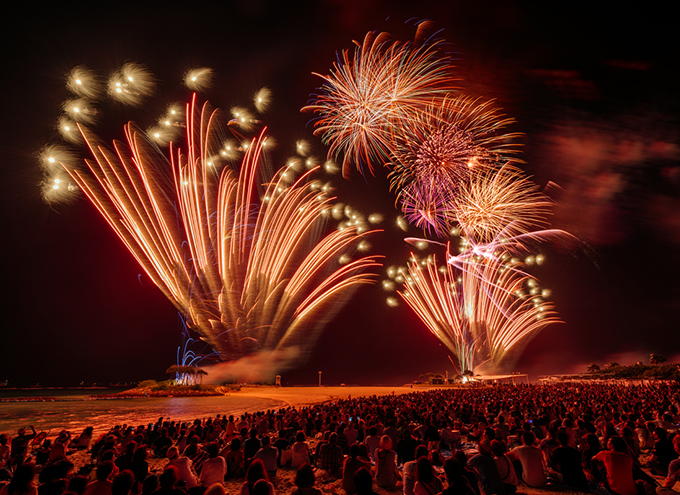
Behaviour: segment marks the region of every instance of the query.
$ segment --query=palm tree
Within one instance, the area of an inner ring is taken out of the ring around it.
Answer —
[[[173,365],[166,370],[166,373],[171,374],[175,374],[175,382],[179,384],[190,385],[198,384],[200,375],[200,381],[202,384],[202,376],[207,374],[206,370],[193,366],[189,366]]]
[[[592,364],[588,365],[587,370],[588,372],[593,373],[600,371],[600,366],[595,363],[590,363]]]

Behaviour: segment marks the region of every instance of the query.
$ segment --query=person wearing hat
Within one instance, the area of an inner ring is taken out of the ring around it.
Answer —
[[[169,461],[165,468],[166,470],[169,466],[173,466],[177,469],[178,475],[178,480],[186,483],[187,490],[198,485],[198,477],[193,467],[192,461],[187,457],[179,455],[179,451],[177,447],[173,446],[168,449],[166,455]]]
[[[18,465],[22,463],[26,454],[29,443],[37,434],[32,424],[30,427],[33,433],[27,435],[25,427],[20,428],[18,431],[17,437],[13,438],[11,442],[11,456],[13,464]]]
[[[67,450],[67,446],[71,438],[71,434],[65,430],[62,430],[59,435],[55,440],[53,445],[50,451],[49,457],[49,461],[52,463],[56,462],[60,460],[66,460]]]

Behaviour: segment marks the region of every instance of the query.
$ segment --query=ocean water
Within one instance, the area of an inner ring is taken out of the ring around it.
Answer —
[[[2,391],[0,405],[0,432],[14,436],[19,428],[33,425],[38,432],[45,431],[51,436],[58,434],[63,428],[77,435],[85,428],[92,425],[95,429],[95,436],[109,430],[112,426],[125,424],[134,426],[156,422],[160,416],[168,420],[189,421],[222,415],[239,415],[245,412],[253,412],[283,407],[287,404],[279,400],[262,398],[230,396],[178,398],[155,398],[94,400],[91,395],[109,393],[105,390],[91,390],[87,391],[62,389],[62,390]],[[37,397],[53,397],[55,401],[41,401],[29,400]],[[7,401],[11,397],[22,397],[22,401],[15,402]]]

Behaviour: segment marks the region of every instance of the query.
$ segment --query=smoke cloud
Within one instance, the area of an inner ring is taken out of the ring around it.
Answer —
[[[276,375],[300,364],[301,352],[298,347],[292,346],[280,350],[266,351],[244,357],[235,361],[225,362],[203,367],[208,374],[203,381],[214,384],[229,382],[245,382],[250,383],[273,382]]]

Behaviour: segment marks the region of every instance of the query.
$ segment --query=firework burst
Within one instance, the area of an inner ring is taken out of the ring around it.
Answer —
[[[517,134],[499,132],[512,121],[502,117],[490,102],[481,103],[469,97],[462,96],[454,98],[446,98],[422,113],[407,126],[394,135],[392,170],[390,174],[391,189],[396,191],[402,211],[410,223],[440,237],[446,237],[455,222],[455,201],[460,187],[473,175],[489,168],[498,168],[498,164],[513,158],[517,151],[513,141]]]
[[[411,122],[396,135],[393,151],[393,170],[390,175],[391,188],[398,191],[408,183],[417,182],[424,177],[433,177],[440,181],[443,189],[457,188],[459,182],[467,178],[470,172],[494,165],[499,161],[504,162],[514,157],[518,151],[514,140],[520,134],[500,132],[514,120],[503,117],[491,102],[481,102],[466,95],[452,98],[446,98],[428,106],[427,111],[419,113]]]
[[[315,96],[311,104],[302,109],[317,113],[315,134],[322,136],[323,141],[329,145],[329,157],[336,157],[343,153],[343,173],[347,176],[352,163],[362,170],[365,165],[371,172],[377,163],[384,164],[391,156],[394,129],[402,129],[429,107],[433,100],[441,98],[454,89],[449,61],[440,55],[439,50],[442,44],[440,40],[423,40],[429,27],[427,22],[418,26],[415,41],[406,43],[393,40],[385,33],[368,33],[362,44],[357,44],[353,54],[345,50],[329,75],[318,75],[325,80],[319,95]]]
[[[539,187],[524,175],[521,170],[508,164],[499,169],[487,168],[470,175],[469,180],[462,182],[454,202],[456,220],[465,237],[474,239],[479,243],[489,243],[500,236],[505,237],[514,237],[545,228],[548,224],[548,218],[554,205],[553,201],[539,191]]]
[[[370,232],[358,233],[359,227],[351,225],[328,233],[325,219],[333,198],[311,187],[312,169],[289,185],[283,179],[286,166],[263,186],[258,174],[265,137],[261,135],[248,145],[238,172],[219,162],[219,152],[224,142],[218,130],[218,114],[205,105],[199,110],[194,101],[187,107],[185,151],[171,146],[169,161],[145,133],[129,123],[125,129],[127,144],[115,142],[113,151],[107,148],[83,126],[80,130],[95,160],[87,160],[88,171],[68,168],[70,174],[133,254],[154,282],[185,316],[188,325],[216,350],[222,359],[234,359],[256,352],[296,348],[302,351],[309,351],[316,335],[358,286],[374,281],[368,270],[380,265],[376,256],[354,255],[360,244]]]

